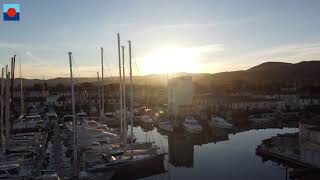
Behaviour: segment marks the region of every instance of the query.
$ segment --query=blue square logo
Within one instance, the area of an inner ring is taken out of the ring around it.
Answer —
[[[6,21],[19,21],[20,19],[20,4],[3,4],[3,20]]]

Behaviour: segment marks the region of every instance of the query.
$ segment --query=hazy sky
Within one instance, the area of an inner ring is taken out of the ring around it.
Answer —
[[[99,67],[100,59],[99,47],[104,46],[106,57],[115,76],[117,72],[117,56],[116,33],[120,32],[122,43],[127,46],[127,39],[132,40],[134,60],[138,64],[139,70],[135,67],[135,73],[145,74],[178,71],[215,73],[215,72],[245,69],[266,61],[298,62],[304,60],[320,60],[320,1],[316,0],[303,1],[299,0],[236,0],[232,1],[224,0],[218,1],[210,0],[78,0],[33,0],[5,1],[0,3],[21,3],[21,20],[17,22],[3,22],[1,16],[0,29],[0,64],[4,66],[15,52],[18,56],[18,60],[22,59],[23,75],[27,77],[49,78],[69,75],[67,51],[72,51],[77,65],[76,77],[95,76]],[[105,73],[110,76],[109,71]]]

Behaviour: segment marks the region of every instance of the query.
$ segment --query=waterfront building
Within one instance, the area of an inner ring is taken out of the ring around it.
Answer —
[[[190,76],[182,76],[184,77],[172,78],[174,79],[169,79],[168,86],[168,101],[169,109],[171,114],[179,114],[179,110],[178,112],[180,106],[184,106],[192,105],[193,97],[193,88],[192,77]]]

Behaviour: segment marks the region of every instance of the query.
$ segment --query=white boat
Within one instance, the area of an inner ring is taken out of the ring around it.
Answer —
[[[81,111],[75,115],[77,116],[75,117],[82,118],[86,118],[87,117],[87,113],[83,111]]]
[[[159,121],[159,129],[166,131],[173,132],[173,125],[171,121],[167,119],[163,119]]]
[[[18,122],[13,125],[13,129],[17,129],[30,128],[39,128],[44,127],[43,120],[42,120],[40,115],[35,115],[31,116],[27,116],[23,119],[19,120]]]
[[[233,125],[225,120],[221,117],[214,115],[212,115],[211,118],[210,122],[209,120],[209,124],[211,127],[215,127],[225,129],[229,129],[233,127]]]
[[[202,129],[202,127],[196,119],[193,118],[195,117],[190,116],[186,116],[185,120],[182,124],[183,128],[188,132],[193,134],[197,134],[201,133]]]

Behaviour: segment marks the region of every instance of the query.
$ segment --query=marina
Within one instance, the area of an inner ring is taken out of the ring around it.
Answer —
[[[14,1],[2,1],[3,15],[0,31],[1,36],[0,49],[0,179],[21,180],[207,180],[320,180],[320,63],[319,24],[314,18],[319,16],[320,2],[291,2],[271,0],[263,2],[221,1],[159,1],[137,0],[107,1],[78,1],[44,0],[40,2]]]
[[[164,104],[149,106],[147,100],[135,102],[133,96],[133,86],[131,64],[131,56],[129,56],[130,81],[126,83],[124,52],[124,48],[118,43],[119,56],[119,79],[118,98],[113,105],[113,111],[106,111],[104,105],[103,84],[103,73],[100,81],[99,72],[97,79],[99,89],[97,98],[98,110],[95,114],[91,112],[92,107],[86,105],[76,106],[76,91],[72,67],[74,63],[72,53],[68,52],[70,71],[70,101],[68,113],[50,105],[33,104],[25,111],[24,100],[20,98],[21,115],[10,116],[10,106],[8,96],[13,93],[9,89],[10,85],[3,82],[4,86],[1,98],[3,109],[1,117],[3,125],[1,129],[2,138],[0,171],[1,178],[16,179],[151,179],[194,179],[200,177],[204,179],[210,179],[214,177],[220,179],[236,179],[240,177],[244,179],[284,179],[302,177],[300,172],[309,172],[317,174],[318,170],[317,160],[312,159],[313,163],[307,162],[309,147],[317,143],[317,137],[311,142],[309,132],[318,132],[319,120],[317,116],[313,115],[309,117],[305,114],[293,113],[293,118],[279,110],[268,110],[268,113],[255,113],[247,114],[245,118],[237,116],[237,111],[210,109],[203,111],[203,105],[196,102],[193,106],[187,105],[176,105],[180,103],[188,103],[193,100],[188,97],[188,102],[182,97],[170,95],[170,85],[189,86],[191,78],[187,77],[172,79],[167,88],[169,92],[168,101],[170,105]],[[101,66],[103,71],[103,48],[101,48]],[[226,173],[226,168],[235,169],[232,174]],[[298,133],[301,143],[305,142],[306,146],[301,146],[298,142]],[[306,153],[305,157],[299,157],[300,153]],[[22,85],[19,90],[23,94]],[[7,73],[8,80],[11,73]],[[118,42],[120,38],[118,33]]]

